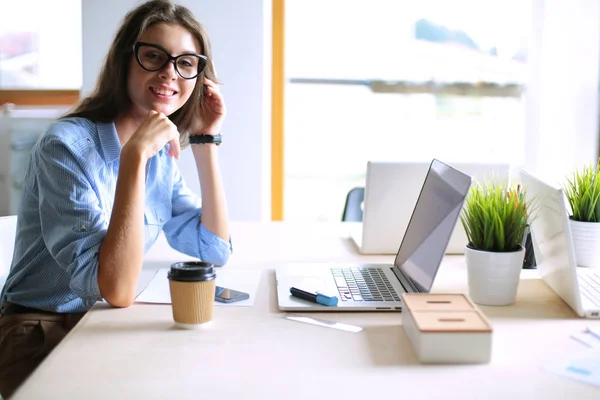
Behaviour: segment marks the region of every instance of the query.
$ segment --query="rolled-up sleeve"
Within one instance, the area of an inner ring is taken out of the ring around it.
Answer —
[[[99,205],[99,200],[86,174],[85,158],[77,154],[77,144],[66,144],[56,137],[48,136],[43,139],[32,155],[36,165],[36,178],[39,189],[39,207],[42,235],[50,253],[60,267],[67,271],[70,277],[70,289],[81,298],[101,297],[98,285],[98,251],[106,233],[107,223],[106,218]],[[86,146],[84,141],[80,146]]]
[[[185,254],[216,265],[225,265],[232,252],[231,240],[228,242],[207,229],[201,222],[201,210],[199,198],[193,194],[186,184],[177,167],[174,165],[173,176],[174,180],[172,196],[172,218],[165,224],[163,229],[168,242],[175,249]]]

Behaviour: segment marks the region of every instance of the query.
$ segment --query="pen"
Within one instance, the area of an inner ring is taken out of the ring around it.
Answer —
[[[595,329],[594,327],[594,329],[587,327],[586,330],[586,332],[592,335],[595,339],[600,340],[600,331]]]
[[[335,296],[328,296],[318,293],[311,293],[294,287],[290,287],[290,292],[293,296],[316,303],[321,304],[327,306],[336,306],[338,302],[338,298]]]

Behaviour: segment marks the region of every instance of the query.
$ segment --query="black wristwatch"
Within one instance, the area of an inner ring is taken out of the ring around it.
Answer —
[[[212,143],[217,145],[217,146],[221,144],[222,143],[222,139],[221,134],[214,135],[206,134],[194,134],[196,135],[191,135],[189,136],[189,140],[190,144],[210,144]]]

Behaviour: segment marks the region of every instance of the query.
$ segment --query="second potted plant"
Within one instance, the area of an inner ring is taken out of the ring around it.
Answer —
[[[498,183],[484,182],[472,186],[460,216],[461,221],[469,241],[465,249],[465,258],[467,262],[469,294],[474,302],[483,305],[508,305],[515,302],[525,252],[523,241],[529,216],[529,209],[520,186],[507,189]]]
[[[581,169],[574,172],[567,180],[564,190],[571,209],[570,222],[571,233],[576,257],[577,265],[581,267],[600,267],[600,163],[595,166],[591,165],[585,166]]]

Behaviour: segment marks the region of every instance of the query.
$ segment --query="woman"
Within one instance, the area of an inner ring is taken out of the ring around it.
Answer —
[[[144,253],[163,230],[172,248],[220,266],[226,262],[231,252],[225,197],[218,162],[218,146],[226,107],[216,82],[207,34],[188,9],[163,0],[154,0],[142,4],[128,13],[116,35],[93,94],[82,101],[72,113],[51,124],[35,146],[26,175],[18,221],[13,264],[1,296],[2,312],[0,319],[0,393],[7,398],[90,308],[101,298],[116,308],[133,304]],[[183,180],[175,162],[180,153],[180,146],[190,143],[195,160],[202,190],[202,208]]]

